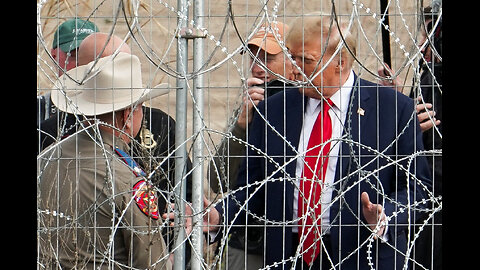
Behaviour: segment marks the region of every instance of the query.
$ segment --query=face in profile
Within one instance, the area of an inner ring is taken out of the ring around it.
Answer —
[[[52,56],[61,68],[58,68],[58,76],[62,76],[64,72],[63,68],[67,71],[77,66],[77,58],[76,60],[77,51],[73,49],[70,53],[66,53],[62,51],[58,46],[57,48],[51,50],[51,52]]]
[[[289,59],[283,56],[285,55],[281,52],[277,54],[271,54],[260,48],[254,45],[250,45],[249,47],[251,51],[256,58],[251,58],[251,72],[253,77],[263,80],[267,82],[278,79],[278,76],[274,75],[277,74],[282,75],[288,79],[292,79],[293,75],[292,68],[292,64]],[[266,67],[275,74],[270,73],[262,67],[262,63]]]

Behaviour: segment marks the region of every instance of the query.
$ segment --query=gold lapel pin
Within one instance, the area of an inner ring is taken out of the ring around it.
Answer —
[[[358,108],[357,113],[361,115],[362,116],[364,116],[365,112],[366,111],[362,108]]]

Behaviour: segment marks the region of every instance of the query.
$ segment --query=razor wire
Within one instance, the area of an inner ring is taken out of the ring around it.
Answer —
[[[423,15],[422,8],[427,1],[410,1],[409,5],[399,0],[388,1],[389,8],[396,12],[389,17],[399,19],[396,24],[387,26],[376,2],[355,0],[322,2],[309,4],[303,1],[243,1],[239,4],[235,1],[207,1],[210,14],[205,17],[208,21],[202,26],[184,14],[194,2],[186,0],[186,6],[178,7],[175,2],[166,0],[148,1],[83,1],[79,2],[42,0],[37,2],[37,59],[38,95],[47,92],[55,85],[61,89],[62,83],[54,69],[63,67],[56,64],[49,50],[54,28],[66,19],[77,16],[97,21],[103,20],[101,31],[122,36],[124,43],[129,42],[137,55],[143,58],[142,66],[147,70],[144,81],[148,88],[156,85],[159,77],[161,81],[183,80],[191,103],[190,110],[200,111],[195,99],[193,87],[189,81],[201,75],[224,79],[202,87],[211,88],[208,96],[217,94],[216,88],[236,88],[228,92],[229,106],[219,102],[207,105],[210,110],[222,106],[220,115],[213,117],[203,114],[200,132],[205,135],[190,134],[181,145],[186,146],[191,157],[193,141],[202,140],[205,151],[198,155],[204,158],[202,166],[206,167],[216,152],[218,143],[222,140],[233,140],[249,148],[255,148],[246,141],[236,137],[229,132],[239,115],[239,108],[248,96],[245,82],[249,75],[248,56],[258,63],[268,72],[286,81],[301,86],[312,86],[312,79],[323,71],[325,66],[319,68],[313,76],[303,75],[305,82],[295,82],[271,71],[258,56],[252,53],[246,44],[263,23],[289,22],[294,18],[321,8],[334,14],[334,20],[348,20],[350,27],[355,27],[358,33],[357,39],[361,47],[355,57],[355,70],[360,77],[367,77],[373,81],[394,80],[398,77],[404,77],[404,88],[420,89],[421,63],[427,61],[422,53],[427,43],[418,44],[421,30],[426,28],[420,19]],[[425,210],[427,216],[416,232],[413,222],[408,224],[408,231],[415,232],[409,240],[404,269],[411,263],[418,269],[427,269],[417,262],[411,253],[421,233],[442,209],[442,198],[427,190],[429,198],[418,201],[409,201],[407,205],[401,204],[383,192],[383,188],[375,175],[386,167],[381,167],[374,171],[365,170],[366,165],[355,161],[355,171],[363,176],[353,185],[346,189],[342,187],[347,176],[335,182],[336,189],[341,192],[331,203],[341,200],[342,195],[361,182],[367,182],[384,199],[397,205],[399,210],[386,218],[390,220],[400,213],[430,202],[431,207]],[[294,226],[301,217],[281,221],[269,220],[248,210],[248,200],[269,182],[284,181],[295,183],[296,179],[288,177],[280,179],[272,177],[278,172],[285,172],[285,167],[306,154],[297,150],[279,131],[275,131],[296,154],[280,165],[259,149],[253,149],[278,169],[265,179],[234,190],[224,190],[217,194],[212,191],[206,192],[213,206],[227,199],[235,200],[235,193],[245,189],[254,189],[245,202],[237,202],[242,210],[250,217],[268,226]],[[172,65],[178,39],[183,35],[187,31],[203,37],[206,43],[205,61],[196,71],[185,66],[181,71]],[[198,256],[202,269],[217,269],[225,267],[229,233],[233,226],[221,225],[221,239],[215,248],[217,253],[212,248],[199,254],[195,249],[191,256]],[[398,163],[407,159],[409,167],[418,155],[441,157],[441,149],[419,152],[395,161],[379,151],[351,140],[349,129],[349,116],[344,126],[347,135],[335,140],[337,143],[344,142],[351,146],[366,149],[376,157],[372,162],[387,160],[387,166],[402,166]],[[142,152],[142,158],[148,166],[146,179],[153,183],[156,177],[168,177],[168,172],[163,171],[162,166],[178,152],[178,146],[160,159],[142,145],[131,138],[135,148]],[[393,40],[391,46],[394,56],[395,73],[390,76],[383,77],[378,74],[376,69],[384,65],[379,46],[379,30],[386,29]],[[178,184],[168,180],[168,190],[163,190],[154,185],[156,192],[169,202],[192,204],[183,198],[176,197],[171,191],[178,188]],[[78,225],[77,218],[51,209],[37,209],[37,216],[51,215],[63,218],[72,226]],[[369,238],[347,257],[356,256],[362,246],[367,246],[370,252],[377,229],[371,231]],[[294,256],[264,267],[263,269],[279,266],[288,261],[295,262],[303,253],[298,249]],[[407,179],[416,183],[421,189],[426,188],[407,168],[401,167]],[[112,240],[102,259],[109,264],[116,264],[111,248]],[[442,15],[441,5],[438,17],[427,37],[431,44]],[[275,36],[280,43],[285,58],[293,62],[294,68],[301,70],[292,58],[287,47]],[[169,226],[165,220],[160,227],[149,228],[145,233],[160,233]],[[428,64],[425,69],[433,75],[434,85],[442,93],[442,86]],[[61,228],[46,228],[39,219],[37,235]],[[160,31],[164,48],[158,49],[158,41],[150,38]],[[355,208],[349,212],[356,216],[359,226],[366,227]],[[46,151],[38,156],[38,160],[55,160]],[[79,83],[96,75],[92,67]],[[192,213],[192,216],[203,216],[208,213],[208,209]],[[219,117],[223,118],[218,128],[212,128],[211,121],[219,121]],[[112,223],[112,239],[120,223]],[[185,181],[196,168],[192,168],[182,176]],[[43,168],[38,167],[37,182],[41,180]],[[191,244],[191,234],[180,242]],[[61,146],[63,140],[57,139],[52,148]],[[221,179],[221,168],[216,168],[216,178]],[[375,269],[375,262],[369,254],[371,269]],[[440,130],[434,125],[433,130],[442,138]],[[62,132],[67,132],[73,127],[61,127]],[[173,253],[180,247],[172,246],[169,252]],[[415,121],[416,114],[412,114],[409,121]],[[441,57],[434,49],[434,53],[441,62]],[[340,262],[331,269],[336,269],[341,266]],[[90,213],[76,213],[78,217]],[[183,24],[189,25],[186,29],[179,26]],[[274,128],[264,118],[268,127]],[[83,123],[78,116],[77,123]],[[397,140],[403,131],[399,130]],[[237,212],[236,217],[245,213]],[[395,145],[393,140],[388,147]],[[328,208],[322,210],[322,216]],[[131,226],[129,230],[138,230]],[[91,138],[99,143],[97,138]]]

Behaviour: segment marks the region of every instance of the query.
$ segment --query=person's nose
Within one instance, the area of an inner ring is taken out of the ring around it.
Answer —
[[[292,65],[292,71],[295,77],[298,78],[298,76],[300,76],[302,72],[303,68],[301,61],[295,61],[296,66],[294,65]],[[296,67],[297,65],[298,67],[298,68]]]
[[[254,61],[252,67],[251,72],[253,77],[262,78],[266,77],[265,76],[265,70],[260,66],[258,62]]]

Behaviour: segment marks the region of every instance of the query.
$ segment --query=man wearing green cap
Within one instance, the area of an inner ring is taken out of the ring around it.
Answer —
[[[77,59],[76,57],[78,48],[83,40],[92,33],[100,31],[94,23],[80,19],[75,18],[63,22],[56,30],[52,44],[51,54],[57,68],[59,78],[65,72],[77,66]],[[50,97],[50,93],[37,96],[37,127],[40,122],[47,119],[56,112],[56,108],[51,102]]]
[[[76,56],[76,51],[83,39],[92,33],[98,32],[98,27],[94,23],[80,19],[72,19],[66,21],[60,25],[54,35],[51,52],[52,56],[58,65],[58,75],[61,76],[64,72],[69,70],[77,65]]]

